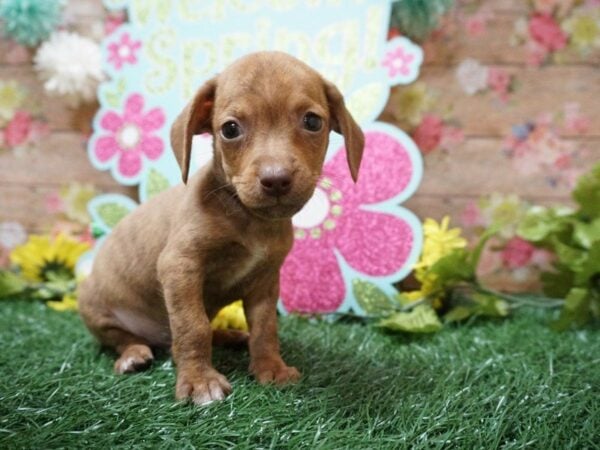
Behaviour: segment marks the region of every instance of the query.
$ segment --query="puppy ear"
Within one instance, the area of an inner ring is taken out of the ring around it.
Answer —
[[[324,81],[325,91],[329,106],[333,130],[343,135],[345,143],[347,158],[352,178],[356,182],[358,177],[358,173],[363,153],[364,145],[364,136],[362,131],[349,112],[345,105],[343,97],[337,87],[328,81]]]
[[[212,78],[199,88],[194,97],[185,107],[174,122],[171,128],[170,135],[171,145],[178,163],[181,169],[183,182],[187,183],[193,136],[207,132],[211,132],[211,125],[212,111],[217,83],[216,78]]]

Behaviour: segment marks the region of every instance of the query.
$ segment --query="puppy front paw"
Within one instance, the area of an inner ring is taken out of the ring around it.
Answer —
[[[227,379],[213,368],[203,370],[191,369],[182,369],[178,371],[176,389],[176,396],[177,400],[182,400],[191,399],[193,403],[200,406],[205,405],[218,400],[222,400],[231,393],[232,389],[230,384]]]
[[[288,366],[281,360],[269,360],[265,361],[262,361],[251,364],[250,370],[260,384],[274,384],[279,385],[295,383],[300,379],[301,375],[299,371],[294,367]]]

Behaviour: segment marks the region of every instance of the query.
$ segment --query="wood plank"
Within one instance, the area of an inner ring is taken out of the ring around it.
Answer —
[[[456,78],[455,68],[424,67],[419,81],[425,83],[430,91],[435,94],[437,111],[451,110],[451,116],[459,122],[468,136],[489,136],[504,137],[509,134],[512,126],[534,119],[542,113],[561,113],[565,103],[580,103],[582,113],[590,119],[589,136],[600,136],[600,69],[589,67],[553,66],[540,69],[528,68],[513,68],[508,71],[515,75],[518,87],[506,104],[500,103],[492,91],[469,96],[463,91]],[[399,115],[399,95],[406,87],[399,86],[392,89],[391,96],[381,118],[387,121],[394,122]],[[565,136],[580,137],[577,133],[565,131]]]
[[[452,227],[459,227],[463,228],[463,224],[461,220],[461,214],[470,202],[475,202],[481,197],[473,193],[465,195],[431,195],[419,192],[403,204],[403,205],[414,213],[422,220],[426,218],[432,218],[438,221],[445,216],[450,216]],[[535,195],[536,196],[520,196],[520,198],[534,205],[546,206],[567,205],[572,206],[573,203],[569,196],[557,196],[543,197]],[[470,237],[472,235],[467,229],[465,232],[466,236]]]
[[[30,64],[23,66],[8,66],[0,67],[0,79],[5,80],[17,80],[26,92],[26,110],[39,110],[40,114],[47,120],[49,126],[52,131],[57,131],[74,130],[86,133],[91,132],[91,123],[98,106],[96,102],[76,108],[69,107],[61,98],[47,95],[42,84],[38,78],[36,72]]]
[[[48,229],[56,219],[56,216],[49,214],[46,208],[45,203],[48,196],[55,193],[60,189],[60,185],[46,185],[42,186],[30,185],[4,184],[0,184],[0,221],[15,221],[19,222],[30,232],[40,232]],[[116,185],[111,188],[106,188],[98,189],[102,193],[120,193],[134,198],[135,194],[135,189]]]
[[[38,150],[33,150],[17,157],[13,152],[6,151],[0,152],[0,171],[2,175],[1,184],[11,184],[29,186],[34,186],[38,184],[59,184],[69,181],[91,183],[100,187],[112,187],[118,185],[107,171],[99,171],[92,166],[87,156],[85,136],[75,133],[53,133],[43,140],[42,147]]]
[[[491,138],[470,138],[451,153],[438,151],[427,155],[425,162],[424,178],[418,192],[422,194],[443,196],[460,195],[483,195],[495,192],[514,193],[524,196],[537,197],[567,197],[571,189],[565,181],[553,187],[548,178],[562,173],[557,170],[547,170],[529,175],[524,175],[518,170],[517,163],[504,153],[502,140]],[[586,171],[600,160],[600,139],[592,139],[584,142],[591,151],[579,153],[576,167]]]
[[[79,19],[92,17],[95,18],[104,18],[106,11],[101,0],[69,0],[64,11],[65,15]]]

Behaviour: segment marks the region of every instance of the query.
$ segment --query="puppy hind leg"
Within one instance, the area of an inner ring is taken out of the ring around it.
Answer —
[[[152,350],[145,340],[126,331],[116,328],[106,330],[113,342],[120,342],[113,346],[119,355],[114,364],[114,371],[118,374],[133,373],[147,369],[152,364],[154,357]]]
[[[127,331],[115,326],[111,326],[93,330],[93,332],[104,346],[113,348],[119,355],[114,364],[114,371],[118,374],[134,373],[148,368],[152,363],[154,359],[153,353],[146,340]]]
[[[123,329],[121,324],[118,320],[108,309],[88,278],[81,286],[78,297],[79,311],[84,323],[90,331],[100,342],[104,346],[115,349],[119,356],[115,362],[114,367],[115,372],[119,374],[136,372],[145,369],[153,362],[154,356],[148,342],[143,338]]]
[[[212,343],[214,346],[234,348],[236,349],[247,348],[249,336],[248,332],[237,330],[223,330],[219,329],[217,330],[213,330],[212,337]]]

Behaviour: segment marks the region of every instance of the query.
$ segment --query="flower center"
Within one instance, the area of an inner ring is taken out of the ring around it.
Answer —
[[[121,58],[126,58],[130,56],[130,50],[128,46],[126,45],[121,45],[118,50],[118,53]]]
[[[128,150],[134,148],[139,142],[141,137],[141,133],[138,127],[132,124],[126,124],[120,130],[118,139],[123,149]]]
[[[55,260],[49,261],[45,260],[39,271],[39,278],[45,281],[64,281],[73,279],[74,275],[72,268],[68,267],[65,263],[59,260]]]
[[[342,193],[338,190],[333,188],[333,184],[330,179],[325,178],[320,181],[311,198],[300,212],[299,212],[292,218],[292,222],[295,228],[295,238],[302,239],[308,235],[316,239],[322,236],[324,232],[335,228],[335,222],[337,217],[341,214],[342,208],[339,202],[342,197]]]
[[[321,224],[326,218],[329,211],[330,203],[326,193],[321,188],[317,187],[314,192],[312,197],[303,208],[303,209],[294,216],[292,220],[293,225],[299,228],[305,228],[309,229]]]

